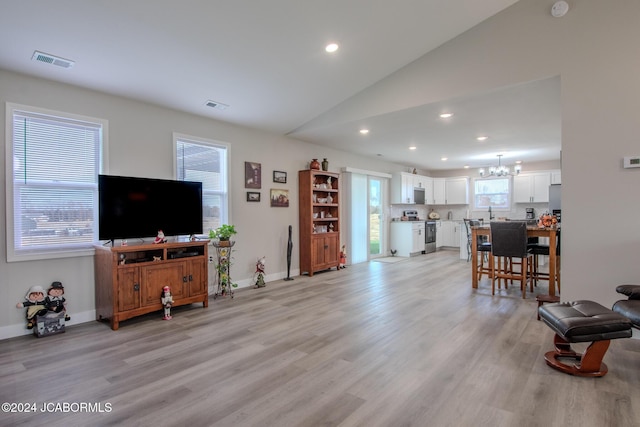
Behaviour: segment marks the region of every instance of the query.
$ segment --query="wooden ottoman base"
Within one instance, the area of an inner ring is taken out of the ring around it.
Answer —
[[[577,353],[571,349],[570,343],[560,336],[556,334],[554,338],[555,351],[550,351],[545,354],[545,361],[551,367],[560,371],[571,375],[589,377],[603,377],[608,371],[606,364],[602,361],[607,350],[610,344],[610,340],[593,341],[583,353]],[[564,358],[573,359],[578,362],[570,365],[564,363],[559,360]]]

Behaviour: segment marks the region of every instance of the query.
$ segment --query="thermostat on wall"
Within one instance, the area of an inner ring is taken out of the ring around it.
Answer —
[[[636,168],[640,167],[640,156],[632,156],[630,157],[624,157],[623,167],[626,168]]]

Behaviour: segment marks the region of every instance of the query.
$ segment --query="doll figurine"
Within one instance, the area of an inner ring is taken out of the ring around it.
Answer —
[[[27,307],[27,311],[26,315],[27,321],[27,328],[32,329],[35,324],[35,317],[38,315],[44,315],[47,311],[45,304],[45,294],[44,289],[40,286],[36,285],[31,287],[25,297],[25,301],[17,303],[15,307],[20,308]]]
[[[264,278],[265,269],[266,265],[266,257],[264,256],[261,258],[259,258],[256,264],[256,271],[254,276],[256,277],[256,282],[254,286],[254,288],[256,288],[265,287],[266,285]]]
[[[165,237],[164,232],[161,230],[159,230],[155,239],[153,243],[155,244],[166,243],[167,241]]]
[[[65,312],[65,321],[69,321],[70,317],[66,313],[66,299],[63,297],[64,293],[64,288],[61,282],[55,280],[51,285],[47,292],[47,296],[45,299],[45,305],[48,310],[56,313]]]
[[[161,301],[164,308],[164,315],[163,320],[168,320],[172,319],[170,312],[170,310],[174,301],[173,300],[169,286],[164,286],[163,291],[161,295]]]
[[[339,264],[338,269],[342,269],[346,268],[346,255],[347,257],[346,250],[346,245],[342,245],[341,250],[339,256]]]

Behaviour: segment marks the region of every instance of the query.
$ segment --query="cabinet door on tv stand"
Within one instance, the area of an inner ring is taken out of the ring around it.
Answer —
[[[208,280],[206,272],[206,260],[202,258],[192,260],[188,261],[188,266],[187,270],[188,274],[189,296],[194,296],[206,294],[208,290],[207,281]]]
[[[142,269],[142,305],[149,305],[160,304],[162,291],[164,286],[170,286],[172,296],[175,301],[186,296],[185,288],[186,284],[184,280],[187,276],[184,262],[178,263],[173,262],[147,266]]]
[[[118,293],[117,297],[118,311],[121,312],[135,309],[140,307],[140,282],[139,267],[119,267],[117,273]]]

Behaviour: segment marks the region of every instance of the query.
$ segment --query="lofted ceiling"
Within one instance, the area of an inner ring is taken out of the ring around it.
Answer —
[[[427,170],[478,167],[495,163],[497,152],[505,153],[504,160],[542,161],[560,158],[560,78],[551,78],[368,118],[360,123],[335,122],[308,130],[304,125],[434,49],[518,1],[514,0],[327,0],[322,2],[295,0],[182,0],[138,0],[129,2],[106,0],[28,0],[2,3],[0,13],[0,68],[123,96],[227,122],[308,141]],[[32,60],[35,50],[76,62],[70,69]],[[323,50],[328,42],[338,42],[341,48],[332,55]],[[455,114],[445,122],[437,116],[445,110]],[[229,105],[226,109],[210,108],[207,101]],[[479,145],[475,137],[487,133],[490,139]],[[356,132],[361,125],[371,129],[367,136]]]

